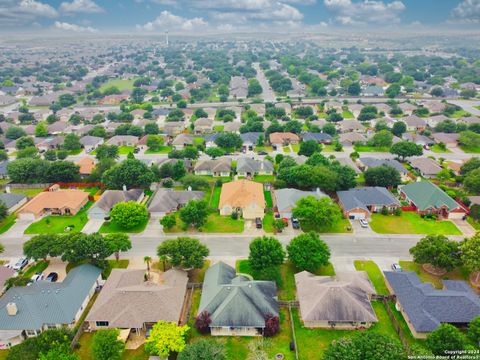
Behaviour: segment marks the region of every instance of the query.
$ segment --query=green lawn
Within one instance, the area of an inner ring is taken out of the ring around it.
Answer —
[[[480,106],[474,106],[474,108],[478,109],[479,110],[480,110]]]
[[[313,229],[305,225],[301,224],[301,227],[304,232],[312,231],[312,230],[317,232],[320,233],[352,233],[351,224],[348,219],[344,218],[342,218],[342,219],[336,222],[332,227],[328,228],[323,227],[319,228]]]
[[[456,235],[462,235],[461,231],[450,221],[447,220],[443,221],[430,220],[421,218],[416,212],[402,212],[401,216],[383,215],[378,213],[372,214],[372,218],[369,224],[373,231],[382,234],[433,234]]]
[[[65,233],[65,228],[70,226],[71,230],[68,232],[80,232],[88,221],[88,218],[86,213],[93,203],[93,201],[89,201],[76,215],[72,216],[48,216],[44,217],[38,221],[33,223],[25,230],[24,234],[44,234],[61,233]]]
[[[19,194],[23,194],[27,195],[27,197],[31,198],[44,191],[46,189],[44,188],[23,188],[25,189],[19,188],[11,188],[11,193]]]
[[[101,189],[98,187],[79,187],[78,189],[85,191],[89,193],[89,195],[93,196],[98,193],[98,191]]]
[[[171,152],[174,149],[170,146],[162,146],[157,150],[147,149],[145,152],[145,154],[163,154]]]
[[[127,155],[134,152],[134,147],[132,146],[120,146],[119,149],[119,155]]]
[[[255,175],[253,179],[253,181],[257,182],[266,183],[270,182],[270,183],[274,181],[275,179],[274,175]]]
[[[9,230],[15,223],[16,221],[16,215],[14,214],[10,214],[4,219],[0,222],[0,234],[2,234]]]
[[[377,293],[383,295],[388,295],[389,292],[385,284],[385,280],[383,274],[378,267],[373,261],[356,260],[354,263],[356,270],[362,271],[366,271],[371,281],[374,286]]]
[[[350,119],[354,118],[354,117],[353,113],[348,110],[343,110],[342,113],[343,118],[346,119]]]
[[[264,191],[264,195],[267,208],[273,208],[272,195],[270,191]]]
[[[224,125],[215,125],[213,128],[214,132],[222,132],[224,129]]]
[[[286,146],[284,148],[283,146],[283,151],[286,153],[290,153],[291,152],[290,147]]]
[[[198,137],[194,137],[194,145],[200,145],[204,144],[205,140],[204,137],[202,137],[196,136]]]
[[[476,220],[469,216],[467,217],[467,221],[475,230],[480,231],[480,222],[476,221]],[[1,234],[1,229],[0,232]]]
[[[273,152],[273,148],[270,146],[255,146],[254,151],[258,153],[259,152],[264,151],[268,153],[269,153]]]
[[[215,210],[217,210],[218,209],[221,192],[221,187],[215,187],[213,190],[213,192],[210,201],[210,207]]]
[[[390,151],[390,147],[377,147],[365,145],[355,145],[354,147],[355,151],[360,152],[388,152]]]
[[[263,228],[265,232],[269,233],[273,233],[274,231],[273,224],[274,220],[274,216],[272,212],[266,212],[263,219]]]
[[[451,151],[447,149],[442,149],[438,144],[434,144],[436,145],[431,146],[430,149],[432,152],[437,153],[451,153]]]
[[[450,118],[454,118],[455,119],[471,115],[468,112],[462,109],[461,109],[459,110],[458,110],[449,116]]]
[[[233,220],[230,216],[220,216],[217,212],[212,213],[208,216],[206,224],[200,229],[202,232],[211,233],[242,233],[244,229],[244,225],[245,221],[242,219]]]
[[[336,152],[335,147],[334,145],[330,144],[324,144],[322,148],[322,152]],[[342,151],[343,153],[343,150]]]
[[[422,282],[428,282],[432,283],[435,288],[439,289],[443,288],[442,280],[466,280],[468,284],[468,278],[469,274],[467,270],[463,268],[458,268],[441,276],[436,276],[427,272],[423,270],[422,266],[412,261],[400,261],[399,263],[403,270],[404,271],[409,271],[416,272]]]
[[[105,222],[102,225],[99,230],[99,233],[124,233],[122,232],[129,233],[139,233],[143,232],[148,223],[148,219],[146,221],[132,228],[126,229],[121,226],[113,221]]]
[[[100,87],[100,91],[103,91],[108,88],[112,86],[113,86],[117,87],[120,91],[125,90],[129,90],[133,89],[133,84],[136,79],[125,79],[127,80],[121,79],[112,79],[104,84]]]
[[[9,350],[0,350],[0,360],[6,360],[9,352]]]
[[[300,148],[300,144],[292,144],[291,146],[294,152],[297,153],[299,152]]]
[[[480,153],[480,147],[474,147],[462,145],[460,147],[464,152],[469,153]]]
[[[91,352],[92,341],[94,333],[83,333],[79,341],[80,347],[75,351],[79,356],[81,360],[93,360],[94,358]],[[140,346],[137,350],[125,350],[122,356],[122,360],[146,360],[150,357],[144,350],[144,346]]]
[[[419,339],[414,338],[402,314],[396,309],[395,304],[394,302],[389,302],[388,305],[390,308],[394,316],[402,329],[404,334],[405,334],[407,342],[411,345],[417,346],[422,348],[426,348],[425,340]]]
[[[28,278],[30,278],[35,274],[39,272],[43,272],[48,266],[49,265],[49,261],[46,261],[42,260],[35,263],[35,264],[29,267],[23,272],[22,276]]]

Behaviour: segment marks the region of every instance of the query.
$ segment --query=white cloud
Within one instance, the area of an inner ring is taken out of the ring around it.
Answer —
[[[397,0],[387,3],[383,1],[371,0],[363,0],[359,1],[349,0],[324,0],[324,4],[327,9],[335,15],[334,21],[342,25],[355,25],[378,24],[400,23],[400,15],[406,8],[402,1]]]
[[[203,18],[197,17],[189,19],[174,14],[165,10],[160,13],[160,15],[152,21],[147,23],[143,25],[137,25],[137,29],[149,31],[160,30],[162,31],[167,30],[177,30],[190,31],[195,30],[199,28],[206,27],[208,24]]]
[[[55,17],[58,15],[57,11],[51,6],[47,4],[38,1],[32,0],[22,0],[19,5],[19,11],[23,11],[23,12],[31,14],[35,14],[36,16]]]
[[[0,27],[9,27],[14,28],[20,26],[31,25],[39,18],[53,18],[58,16],[58,12],[51,6],[40,1],[30,0],[0,0]]]
[[[60,6],[60,11],[67,13],[101,13],[105,11],[104,9],[97,4],[92,0],[74,0],[71,2],[62,2]]]
[[[453,19],[457,21],[461,21],[471,23],[480,23],[480,0],[465,0],[455,7],[452,11],[451,15]]]
[[[54,24],[54,28],[56,29],[68,31],[77,32],[83,32],[92,33],[97,32],[97,30],[89,26],[82,26],[70,23],[56,21]]]

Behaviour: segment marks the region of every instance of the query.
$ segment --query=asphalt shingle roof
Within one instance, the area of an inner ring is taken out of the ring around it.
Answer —
[[[347,211],[358,208],[368,210],[367,206],[373,205],[380,206],[400,205],[399,201],[385,188],[381,187],[366,187],[362,188],[356,188],[344,191],[337,192],[338,197],[344,208]]]
[[[460,206],[459,204],[438,187],[429,181],[422,181],[420,182],[413,182],[403,186],[400,189],[414,204],[421,211],[431,208],[439,208],[446,206],[450,210],[457,208]]]
[[[361,159],[360,157],[360,162],[364,164],[366,167],[371,168],[380,166],[385,165],[389,166],[397,170],[402,174],[406,174],[408,173],[407,169],[402,166],[397,160],[391,159],[380,159],[369,157],[362,157]]]
[[[3,202],[7,208],[8,209],[9,209],[17,204],[23,199],[27,197],[25,194],[4,193],[3,193],[0,193],[0,202]]]

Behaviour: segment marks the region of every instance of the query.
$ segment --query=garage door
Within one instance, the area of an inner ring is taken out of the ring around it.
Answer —
[[[450,214],[449,212],[448,218],[451,219],[463,219],[463,218],[465,215],[465,213],[459,212],[451,212]]]
[[[361,219],[365,219],[365,213],[357,212],[359,213],[349,213],[349,219],[354,220]]]
[[[34,214],[30,213],[20,213],[19,215],[19,219],[22,220],[28,220],[32,221],[35,220]]]

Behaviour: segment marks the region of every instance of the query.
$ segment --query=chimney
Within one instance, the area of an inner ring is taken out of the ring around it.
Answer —
[[[125,184],[122,186],[123,191],[127,191],[127,188]]]
[[[9,316],[15,316],[17,314],[18,310],[16,303],[12,302],[9,302],[6,306],[7,312]]]

